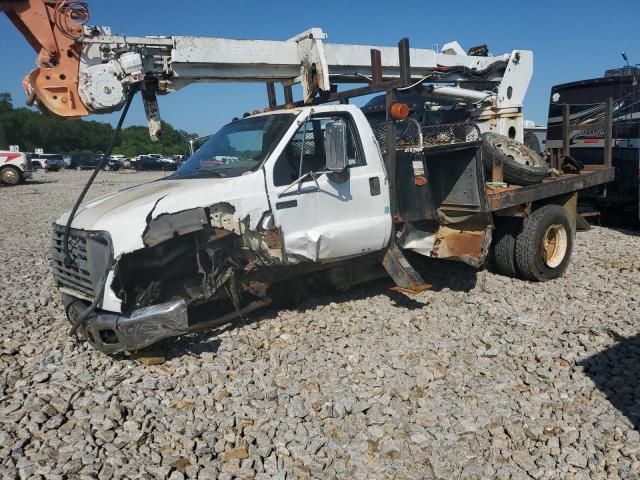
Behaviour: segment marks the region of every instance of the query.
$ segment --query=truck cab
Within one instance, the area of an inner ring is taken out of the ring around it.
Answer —
[[[81,310],[95,300],[99,312],[86,334],[100,349],[115,351],[133,347],[129,341],[139,341],[118,333],[115,324],[106,329],[95,327],[107,318],[129,318],[141,309],[180,310],[215,299],[226,300],[224,289],[218,289],[239,269],[243,273],[236,279],[237,288],[257,298],[272,284],[303,271],[317,271],[383,250],[389,242],[392,230],[387,178],[379,146],[363,113],[353,105],[294,108],[255,115],[230,123],[195,152],[173,176],[94,199],[82,206],[74,219],[69,241],[72,263],[66,262],[62,236],[68,212],[55,223],[53,248],[54,275],[68,305],[76,305]],[[335,157],[327,141],[327,131],[338,131],[344,164],[339,169],[327,164],[327,155]],[[163,329],[156,329],[143,343],[162,336]],[[266,281],[263,270],[276,266]]]
[[[31,160],[26,153],[18,151],[17,148],[9,151],[4,151],[0,150],[0,179],[1,183],[12,186],[18,185],[28,179],[32,178],[33,166],[32,168]]]

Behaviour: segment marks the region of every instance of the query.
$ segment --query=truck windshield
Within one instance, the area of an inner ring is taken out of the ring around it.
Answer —
[[[275,147],[293,121],[295,114],[273,114],[264,116],[250,117],[233,122],[225,126],[201,146],[177,171],[171,178],[228,177],[239,176],[260,166]]]

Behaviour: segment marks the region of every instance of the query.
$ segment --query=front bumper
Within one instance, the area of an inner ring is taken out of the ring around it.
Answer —
[[[78,329],[84,338],[95,348],[105,353],[112,353],[136,350],[157,342],[162,339],[187,333],[189,329],[186,302],[182,299],[138,309],[128,314],[120,314],[98,310],[89,315],[83,326]],[[68,318],[72,323],[89,307],[89,303],[63,293],[63,299]]]

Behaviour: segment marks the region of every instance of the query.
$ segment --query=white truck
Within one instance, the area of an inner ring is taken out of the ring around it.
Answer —
[[[226,125],[199,148],[172,176],[94,199],[63,215],[54,225],[52,265],[73,329],[105,353],[138,349],[164,338],[215,326],[255,310],[304,283],[321,283],[341,289],[387,274],[401,291],[411,294],[430,288],[405,256],[405,252],[482,267],[490,252],[500,273],[540,282],[562,276],[570,259],[576,227],[577,191],[612,180],[611,166],[564,174],[561,163],[552,177],[539,156],[523,146],[522,102],[532,73],[532,53],[521,49],[494,58],[483,45],[466,52],[454,41],[439,51],[410,48],[406,38],[395,48],[324,43],[325,33],[315,28],[284,42],[185,37],[113,37],[107,28],[81,26],[76,21],[89,15],[75,1],[59,12],[46,2],[34,1],[9,11],[11,20],[40,40],[39,65],[25,81],[31,101],[65,118],[128,108],[133,94],[141,89],[153,138],[161,134],[155,93],[166,94],[191,83],[205,81],[266,81],[269,107]],[[36,28],[42,14],[68,13],[67,22],[51,25],[58,44],[47,44],[48,36]],[[348,101],[354,97],[385,92],[379,112],[368,115]],[[277,105],[274,82],[283,83],[285,105]],[[294,102],[291,85],[302,83],[303,100]],[[365,86],[338,92],[339,83],[366,82]],[[410,94],[421,98],[410,105],[399,100]],[[56,90],[51,90],[48,78],[56,78]]]
[[[0,178],[1,182],[7,185],[14,186],[32,177],[33,168],[27,154],[16,149],[12,149],[8,151],[0,150]]]
[[[498,224],[494,254],[500,256],[504,271],[532,280],[549,280],[562,274],[569,263],[575,231],[575,190],[607,180],[607,174],[592,172],[567,176],[528,187],[488,188],[483,172],[482,149],[479,132],[470,124],[422,128],[411,119],[379,125],[374,130],[358,107],[351,105],[324,105],[271,111],[241,119],[224,127],[170,177],[104,196],[84,204],[75,216],[69,236],[70,263],[65,261],[64,234],[68,213],[57,220],[54,230],[53,273],[63,295],[70,319],[75,323],[91,305],[96,306],[80,328],[86,338],[101,351],[112,352],[139,348],[166,337],[186,333],[225,321],[265,305],[302,278],[343,288],[384,275],[386,271],[403,291],[415,292],[427,287],[402,254],[407,249],[429,257],[462,261],[479,268],[485,263]],[[422,139],[397,133],[412,129]],[[397,130],[391,140],[385,136],[387,130]]]

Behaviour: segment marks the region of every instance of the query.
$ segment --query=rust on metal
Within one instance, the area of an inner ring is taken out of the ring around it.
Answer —
[[[408,295],[415,295],[427,290],[431,290],[432,286],[431,284],[423,284],[414,289],[405,288],[399,287],[398,286],[390,288],[390,290],[395,292],[402,293]]]
[[[277,105],[276,93],[275,88],[275,84],[272,82],[267,82],[266,84],[269,109],[274,109]]]
[[[479,257],[483,255],[483,250],[486,234],[485,230],[461,230],[443,226],[438,230],[432,253],[435,258],[452,258]]]
[[[503,170],[503,163],[501,158],[497,155],[493,156],[492,173],[492,182],[500,183],[504,181]]]
[[[578,174],[566,174],[553,178],[548,178],[536,185],[524,186],[492,187],[487,188],[487,195],[491,212],[518,205],[527,204],[535,201],[584,189],[613,181],[615,177],[615,168],[604,168],[596,170],[586,170]]]
[[[283,245],[283,237],[281,227],[277,227],[272,229],[266,230],[264,234],[266,243],[269,249],[282,249]]]
[[[371,57],[371,64],[372,84],[378,84],[382,83],[383,79],[382,67],[381,60],[381,54],[380,50],[374,49],[370,49]]]

